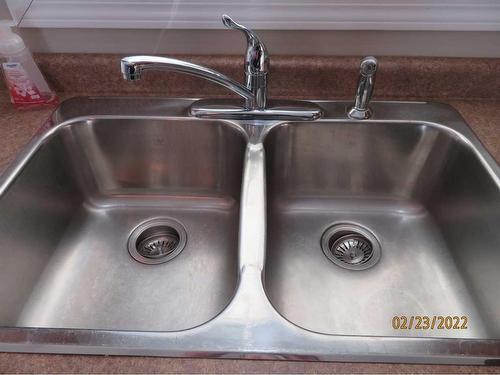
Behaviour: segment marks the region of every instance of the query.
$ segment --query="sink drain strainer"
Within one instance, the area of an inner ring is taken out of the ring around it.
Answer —
[[[166,262],[172,259],[182,251],[187,241],[187,235],[183,226],[178,222],[174,220],[165,218],[149,220],[140,225],[132,231],[128,241],[128,250],[131,256],[136,260],[145,264],[157,264]]]
[[[353,224],[338,224],[329,228],[323,235],[321,241],[322,248],[324,253],[332,262],[341,267],[352,270],[364,270],[373,266],[379,261],[381,254],[380,244],[374,235],[366,229],[360,226]]]

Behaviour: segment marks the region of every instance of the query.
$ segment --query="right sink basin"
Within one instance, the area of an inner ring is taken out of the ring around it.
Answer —
[[[328,334],[375,336],[414,336],[496,338],[500,336],[500,200],[498,188],[488,168],[465,141],[448,129],[428,124],[408,123],[317,122],[284,124],[271,130],[265,139],[268,218],[265,285],[269,299],[280,314],[293,323],[305,329]],[[405,317],[450,317],[461,329],[395,329]]]

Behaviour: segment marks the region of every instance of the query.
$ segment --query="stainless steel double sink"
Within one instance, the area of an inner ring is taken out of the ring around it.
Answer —
[[[445,363],[499,363],[500,347],[500,168],[451,106],[432,103],[374,102],[372,119],[360,121],[346,119],[347,102],[316,101],[325,115],[316,122],[200,120],[186,116],[192,100],[149,98],[74,98],[63,103],[46,125],[0,179],[0,351],[258,358]],[[443,323],[416,326],[417,319]]]

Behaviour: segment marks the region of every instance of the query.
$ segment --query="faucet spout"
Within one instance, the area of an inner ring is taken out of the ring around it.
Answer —
[[[121,59],[121,71],[124,78],[129,81],[134,81],[140,79],[143,71],[150,70],[160,70],[184,73],[190,75],[200,77],[223,86],[245,99],[245,107],[249,109],[255,109],[256,102],[254,93],[243,85],[221,73],[203,66],[180,60],[166,57],[148,56],[130,56]]]

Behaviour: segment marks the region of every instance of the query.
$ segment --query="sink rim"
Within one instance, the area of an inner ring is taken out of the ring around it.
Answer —
[[[60,128],[90,119],[125,118],[207,121],[227,124],[241,132],[247,140],[240,219],[239,274],[235,295],[222,312],[206,323],[186,330],[161,332],[12,327],[0,327],[0,350],[8,352],[151,355],[159,356],[255,358],[393,362],[483,364],[500,358],[500,339],[462,339],[382,336],[377,337],[337,335],[313,332],[295,325],[284,318],[275,310],[267,296],[262,279],[265,253],[265,215],[254,225],[248,224],[255,215],[265,211],[265,186],[263,142],[267,134],[280,126],[292,124],[288,121],[251,123],[247,121],[207,120],[188,118],[187,111],[194,99],[132,98],[74,98],[63,102],[53,115],[52,122],[47,123],[0,177],[0,197],[14,180],[32,156],[45,141]],[[448,105],[422,102],[373,102],[375,117],[362,123],[392,122],[397,123],[412,123],[437,127],[453,133],[471,147],[500,189],[500,167],[479,141],[457,112]],[[316,101],[326,115],[315,123],[361,122],[345,118],[345,108],[351,103],[343,101]],[[253,254],[249,254],[249,246],[241,244],[245,238],[256,237]]]

